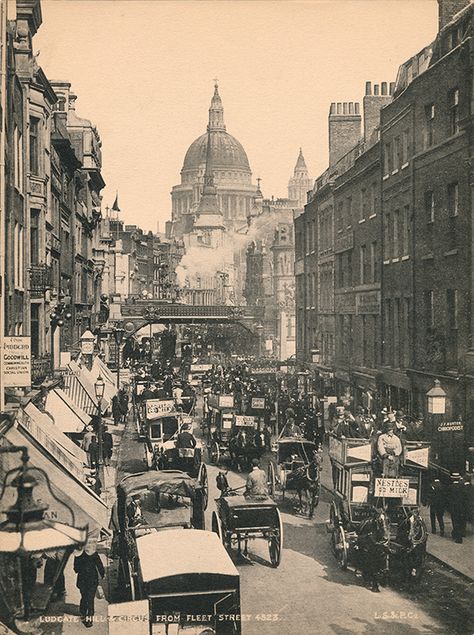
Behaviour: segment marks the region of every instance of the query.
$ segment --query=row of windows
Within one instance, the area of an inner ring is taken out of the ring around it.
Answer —
[[[384,363],[396,368],[406,368],[409,364],[409,347],[410,337],[407,335],[411,327],[410,320],[410,313],[411,303],[410,298],[397,298],[384,301],[384,322],[383,345],[383,357]]]
[[[457,182],[454,182],[447,185],[447,210],[449,216],[457,216],[459,212],[459,187]],[[436,202],[434,193],[431,189],[424,193],[424,206],[426,223],[433,223],[435,219]]]
[[[458,289],[447,289],[445,298],[446,316],[447,319],[446,324],[447,328],[452,329],[458,329]],[[435,315],[434,290],[424,290],[423,295],[424,315],[426,328],[431,328],[435,326]],[[439,311],[439,306],[437,308]]]
[[[407,129],[400,134],[384,144],[383,163],[383,171],[385,176],[388,176],[401,168],[407,163],[411,154],[411,150],[409,140],[409,130]]]
[[[379,263],[377,248],[377,241],[373,241],[369,244],[360,246],[357,253],[358,263],[354,262],[355,255],[352,250],[341,253],[336,256],[336,261],[337,283],[338,288],[349,287],[355,285],[369,284],[379,282],[380,278]],[[356,270],[358,270],[358,278],[354,275]]]
[[[426,149],[443,140],[437,137],[440,127],[436,126],[438,115],[438,110],[434,102],[425,105],[424,110],[423,146]],[[459,132],[459,88],[454,88],[449,91],[448,96],[448,136],[451,136]]]
[[[366,220],[378,212],[379,204],[378,184],[374,181],[369,188],[363,186],[358,195],[358,204],[353,205],[353,197],[349,196],[343,201],[339,202],[337,207],[336,228],[338,232],[342,232],[346,228],[350,228],[354,222]],[[354,212],[358,212],[355,217]]]

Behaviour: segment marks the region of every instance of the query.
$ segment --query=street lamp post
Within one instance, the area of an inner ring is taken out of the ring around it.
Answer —
[[[104,482],[103,478],[104,474],[103,469],[103,446],[102,423],[102,413],[101,409],[103,396],[105,391],[105,383],[101,375],[99,375],[94,385],[97,404],[97,425],[98,447],[98,471],[99,477],[102,487],[104,487]]]
[[[46,610],[56,582],[63,570],[69,556],[74,550],[83,547],[87,540],[87,527],[81,528],[45,518],[45,512],[48,508],[46,502],[33,499],[33,490],[40,483],[37,476],[41,474],[41,484],[45,483],[50,495],[54,498],[46,473],[41,469],[28,466],[29,458],[27,448],[22,446],[2,446],[0,453],[21,453],[21,466],[6,472],[1,496],[0,507],[6,516],[6,520],[0,524],[0,588],[3,600],[12,621],[19,632],[34,632],[35,624],[30,621],[34,611]],[[42,584],[36,581],[39,558],[43,555],[56,554],[58,563],[53,579]],[[11,505],[11,488],[16,489],[16,501]],[[72,510],[63,502],[73,518]]]
[[[444,415],[446,411],[446,393],[442,387],[438,379],[436,379],[432,388],[427,393],[427,411],[431,418],[431,429],[430,440],[433,446],[435,437],[436,429],[436,424],[438,420],[442,419],[442,415]],[[438,441],[439,437],[438,436],[436,446],[436,459],[438,456],[440,445]]]
[[[113,332],[116,345],[117,349],[117,390],[121,389],[120,388],[120,370],[121,354],[121,350],[120,346],[122,342],[125,333],[124,329],[120,327],[116,327]]]

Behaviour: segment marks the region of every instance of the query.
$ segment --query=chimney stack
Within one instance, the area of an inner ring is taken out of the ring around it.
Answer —
[[[329,118],[329,165],[332,166],[343,156],[353,148],[360,141],[361,133],[361,125],[360,104],[352,102],[344,102],[342,103],[332,103],[330,107]]]
[[[366,82],[366,93],[363,99],[364,131],[364,139],[367,144],[369,142],[375,130],[379,127],[380,121],[380,110],[386,105],[392,101],[392,96],[394,85],[393,83],[382,82],[381,85],[375,83],[372,91],[367,89],[372,86],[371,82]]]
[[[465,7],[470,4],[470,0],[438,0],[438,14],[439,32],[452,20],[455,15]]]

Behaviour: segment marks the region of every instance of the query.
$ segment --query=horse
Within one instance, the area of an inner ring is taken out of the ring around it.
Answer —
[[[426,554],[426,546],[428,534],[424,520],[421,517],[418,509],[414,509],[399,525],[397,529],[396,542],[401,548],[400,552],[401,556],[401,564],[403,575],[405,581],[418,581],[421,577]]]
[[[232,461],[236,464],[238,471],[242,471],[245,466],[247,457],[246,453],[247,439],[246,431],[241,429],[237,434],[230,439],[229,444],[229,451]]]
[[[386,578],[388,570],[388,551],[390,539],[390,527],[388,517],[384,509],[375,509],[373,515],[369,518],[363,521],[357,530],[357,567],[361,572],[364,580],[369,586],[371,591],[376,592],[380,592],[379,583]]]

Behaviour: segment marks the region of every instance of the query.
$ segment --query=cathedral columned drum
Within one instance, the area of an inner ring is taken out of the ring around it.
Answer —
[[[224,225],[227,230],[238,230],[245,224],[250,213],[257,193],[257,186],[252,183],[252,174],[246,152],[238,140],[226,131],[222,101],[216,83],[210,107],[208,130],[196,139],[187,150],[181,172],[181,183],[172,187],[172,232],[174,236],[181,237],[193,229],[193,217],[197,212],[204,185],[208,139],[210,139],[214,182],[217,192],[217,204],[223,215]]]

